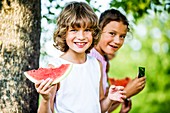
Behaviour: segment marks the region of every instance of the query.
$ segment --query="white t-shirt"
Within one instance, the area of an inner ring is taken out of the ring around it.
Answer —
[[[100,102],[99,88],[100,84],[100,80],[101,74],[100,67],[99,63],[96,58],[87,55],[87,59],[85,63],[81,64],[74,64],[70,73],[65,79],[60,82],[60,87],[56,94],[56,96],[54,104],[54,108],[56,113],[101,113]],[[58,66],[62,64],[68,64],[72,63],[61,58],[57,58],[51,62],[49,63],[55,66]]]
[[[102,81],[103,79],[102,83],[103,81],[103,88],[104,94],[106,94],[106,90],[109,85],[107,81],[107,75],[106,71],[107,63],[103,56],[94,48],[93,49],[92,48],[89,54],[89,55],[94,57],[100,61],[102,65],[102,70],[103,68],[102,72],[103,71]]]

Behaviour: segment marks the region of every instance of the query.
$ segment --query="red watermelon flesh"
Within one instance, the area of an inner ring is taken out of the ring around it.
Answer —
[[[125,87],[131,79],[128,77],[124,77],[126,78],[120,79],[109,78],[109,83],[112,85],[120,86],[124,86]]]
[[[48,78],[49,78],[53,79],[53,83],[51,84],[55,84],[59,82],[66,77],[69,73],[72,67],[72,64],[63,64],[59,67],[55,68],[39,68],[36,70],[37,69],[27,71],[25,72],[24,73],[27,78],[34,83],[38,82],[39,81],[44,80]]]

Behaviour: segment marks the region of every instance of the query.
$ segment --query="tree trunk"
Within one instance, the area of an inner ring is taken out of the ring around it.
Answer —
[[[41,15],[40,10],[40,0],[1,0],[0,3],[0,113],[36,113],[38,105],[38,95],[35,89],[34,84],[29,81],[23,74],[24,71],[40,67],[39,66],[40,44],[40,34],[41,30],[40,23]]]

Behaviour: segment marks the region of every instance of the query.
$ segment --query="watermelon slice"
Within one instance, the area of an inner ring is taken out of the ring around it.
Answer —
[[[126,86],[129,82],[131,79],[132,78],[126,77],[121,79],[109,78],[109,82],[111,85],[122,86],[126,87]]]
[[[56,84],[62,80],[68,75],[72,68],[72,65],[74,64],[63,64],[59,67],[55,68],[40,68],[36,70],[37,69],[31,70],[24,72],[24,74],[28,79],[34,83],[37,83],[39,81],[44,80],[48,78],[50,78],[54,80],[52,83],[53,84],[51,85]]]

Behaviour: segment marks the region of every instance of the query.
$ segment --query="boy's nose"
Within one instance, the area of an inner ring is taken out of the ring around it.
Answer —
[[[83,38],[84,40],[84,35],[83,31],[79,31],[77,34],[77,38],[82,40]]]

